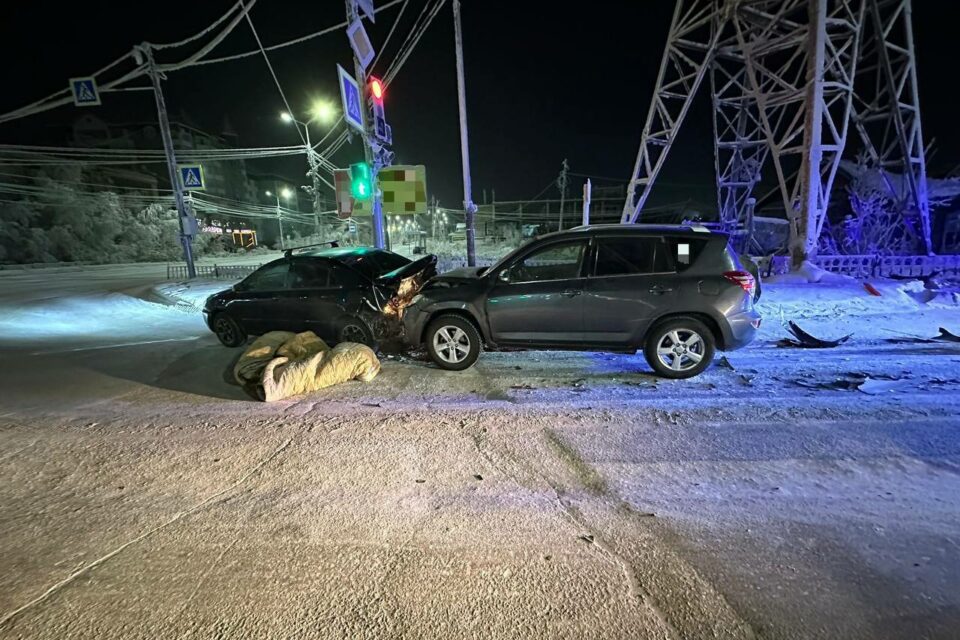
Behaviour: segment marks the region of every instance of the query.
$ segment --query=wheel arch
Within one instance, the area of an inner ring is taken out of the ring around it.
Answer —
[[[650,325],[644,336],[643,342],[646,343],[646,337],[658,326],[666,322],[682,318],[691,318],[702,322],[710,331],[715,341],[717,349],[723,351],[727,343],[727,339],[717,319],[705,312],[686,311],[682,312],[677,311],[665,314],[656,318]]]
[[[457,307],[458,308],[442,308],[431,311],[424,324],[417,342],[421,344],[425,342],[427,329],[436,318],[447,315],[460,316],[472,324],[486,345],[489,341],[478,320],[472,312],[466,309]]]

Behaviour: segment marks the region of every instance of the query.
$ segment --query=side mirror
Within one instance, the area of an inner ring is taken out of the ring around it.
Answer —
[[[498,273],[497,278],[498,282],[507,283],[510,281],[510,274],[509,276],[510,268],[505,268]]]

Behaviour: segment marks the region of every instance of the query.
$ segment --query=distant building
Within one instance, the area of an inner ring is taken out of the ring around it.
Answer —
[[[70,136],[70,143],[78,147],[108,149],[155,150],[164,148],[156,122],[109,123],[88,112],[74,120]],[[248,178],[244,160],[203,162],[207,194],[242,202],[252,202],[256,199],[253,185]],[[145,163],[136,165],[125,165],[119,168],[107,165],[98,168],[97,173],[110,184],[128,188],[141,189],[146,193],[157,194],[159,190],[169,189],[168,169],[165,163]],[[237,135],[226,121],[222,133],[218,135],[208,133],[191,124],[173,120],[170,125],[174,148],[178,150],[228,149],[236,146]]]

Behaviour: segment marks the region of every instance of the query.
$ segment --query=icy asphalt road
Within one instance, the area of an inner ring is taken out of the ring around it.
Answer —
[[[235,351],[219,346],[195,314],[143,300],[152,276],[132,268],[101,271],[95,281],[76,274],[1,276],[0,286],[0,638],[179,638],[183,637],[402,638],[957,638],[960,631],[960,347],[946,344],[898,345],[867,338],[833,351],[780,351],[764,340],[691,382],[658,381],[648,375],[641,358],[607,354],[487,353],[476,367],[462,374],[444,373],[418,361],[387,361],[379,378],[271,406],[251,402],[228,378]],[[901,313],[869,318],[870,324],[923,335],[960,316],[956,310]],[[856,373],[903,377],[896,390],[872,396],[855,390],[813,390],[795,384],[853,379]]]

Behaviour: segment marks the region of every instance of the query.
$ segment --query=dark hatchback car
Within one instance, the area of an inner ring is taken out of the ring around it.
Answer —
[[[288,252],[284,257],[265,264],[232,288],[208,297],[203,311],[207,324],[225,346],[235,347],[243,344],[248,336],[276,330],[297,332],[312,331],[328,342],[359,342],[373,346],[374,338],[369,321],[394,294],[398,281],[436,261],[431,255],[415,262],[392,252],[367,247],[330,248]]]
[[[634,225],[598,225],[545,235],[507,255],[491,268],[461,268],[433,278],[404,312],[405,339],[412,345],[424,345],[436,365],[449,370],[465,370],[477,360],[483,344],[489,349],[514,348],[590,350],[634,353],[641,348],[652,368],[660,375],[673,378],[693,377],[709,366],[716,349],[733,350],[750,343],[761,323],[753,304],[757,282],[728,244],[728,236],[699,228]]]

